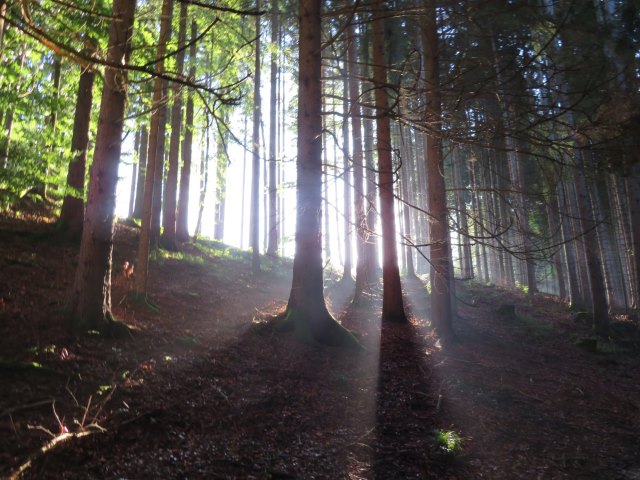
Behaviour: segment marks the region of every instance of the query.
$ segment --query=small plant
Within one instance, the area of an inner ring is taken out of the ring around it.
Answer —
[[[454,431],[435,430],[435,439],[436,445],[441,452],[448,455],[455,455],[461,451],[463,439]]]

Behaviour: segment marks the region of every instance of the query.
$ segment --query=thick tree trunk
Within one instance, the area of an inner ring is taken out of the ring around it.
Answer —
[[[386,90],[387,80],[387,70],[385,56],[385,41],[383,19],[384,12],[381,0],[373,0],[373,79],[375,86],[375,96],[378,162],[379,170],[379,192],[383,249],[383,297],[382,318],[389,321],[406,322],[398,263],[395,222],[394,203],[394,174],[392,162],[392,154],[388,94]]]
[[[138,248],[138,261],[135,278],[135,291],[138,296],[147,296],[149,255],[152,237],[154,209],[154,197],[159,194],[156,188],[156,182],[158,171],[162,172],[162,164],[160,160],[164,147],[163,127],[165,120],[166,111],[165,100],[166,82],[157,77],[154,82],[154,87],[152,104],[154,109],[151,118],[149,134],[148,157],[144,193],[142,223]],[[171,23],[173,0],[163,0],[161,19],[160,35],[156,57],[158,61],[156,67],[159,72],[164,71],[164,58],[166,50],[166,44],[171,34]]]
[[[426,14],[424,28],[425,81],[427,88],[426,121],[430,128],[427,138],[427,151],[426,168],[428,180],[429,210],[433,218],[430,223],[431,289],[431,319],[439,334],[445,338],[453,337],[452,318],[452,294],[450,246],[442,149],[442,120],[438,53],[439,49],[435,7],[432,1],[425,0]]]
[[[164,249],[177,250],[176,235],[176,219],[179,157],[183,111],[182,85],[175,82],[172,86],[173,94],[173,104],[171,114],[171,131],[167,175],[163,198],[163,230],[160,242]],[[187,17],[187,3],[180,3],[178,39],[178,50],[175,69],[178,75],[183,75],[185,53],[184,48],[186,39]]]
[[[102,94],[100,113],[91,176],[88,189],[88,198],[77,269],[69,303],[74,328],[81,331],[96,330],[107,332],[113,323],[111,311],[111,271],[115,205],[117,184],[127,87],[127,71],[107,67],[104,74],[105,78]],[[114,0],[112,11],[113,19],[110,29],[107,61],[113,65],[125,63],[129,57],[136,1],[130,0]]]
[[[322,96],[321,73],[321,0],[300,0],[299,84],[297,181],[296,250],[294,259],[292,287],[282,328],[292,328],[305,340],[337,345],[358,346],[357,341],[332,318],[325,304],[323,289],[322,238],[321,232],[322,178]]]
[[[87,153],[88,148],[90,121],[92,105],[92,95],[95,73],[81,66],[81,71],[77,95],[71,149],[75,156],[69,165],[67,176],[67,187],[73,191],[68,191],[64,198],[59,223],[60,229],[73,238],[80,238],[82,232],[84,220],[84,189]]]
[[[260,272],[260,245],[259,241],[260,221],[260,211],[259,207],[260,189],[260,137],[261,103],[260,89],[261,79],[261,17],[256,15],[255,26],[256,31],[255,50],[253,114],[252,155],[252,178],[251,201],[251,239],[250,243],[252,250],[252,270],[254,274]],[[256,10],[260,10],[260,0],[256,0]]]

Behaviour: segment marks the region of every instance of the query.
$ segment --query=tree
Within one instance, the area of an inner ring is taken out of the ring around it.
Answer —
[[[322,93],[321,70],[321,0],[300,0],[299,5],[299,36],[298,123],[296,207],[296,249],[294,259],[292,286],[283,321],[279,327],[284,330],[293,330],[306,341],[315,341],[326,344],[355,347],[359,345],[353,336],[335,321],[326,307],[323,289],[322,239],[321,230],[322,188]]]
[[[276,155],[277,147],[276,143],[277,123],[276,108],[277,110],[277,87],[278,73],[277,52],[276,48],[278,44],[279,23],[278,0],[272,0],[271,25],[271,55],[270,78],[270,101],[269,124],[269,160],[268,171],[269,179],[268,192],[269,200],[268,239],[267,254],[271,256],[276,256],[278,249],[278,224],[276,162]]]
[[[377,145],[379,168],[379,193],[383,248],[383,296],[382,319],[404,323],[407,319],[405,315],[398,264],[394,206],[394,193],[393,189],[394,179],[390,125],[388,94],[386,90],[387,82],[385,52],[385,41],[383,21],[384,12],[381,0],[373,0],[373,79],[375,86],[375,98],[377,137]]]
[[[260,260],[259,249],[260,211],[259,207],[260,189],[260,133],[261,111],[261,97],[260,93],[261,75],[261,64],[260,60],[261,52],[261,28],[260,17],[257,15],[255,26],[256,31],[255,50],[255,62],[254,79],[253,112],[252,155],[253,160],[252,164],[251,211],[251,239],[250,243],[252,250],[252,271],[257,274],[260,270]],[[260,10],[260,0],[256,0],[256,10]]]
[[[189,198],[192,157],[192,147],[194,123],[194,111],[193,90],[190,89],[187,96],[187,100],[185,116],[185,131],[181,150],[182,158],[182,166],[180,178],[180,185],[177,212],[177,217],[176,234],[178,241],[185,242],[189,239],[188,228]],[[191,26],[191,44],[189,54],[189,77],[190,81],[194,81],[196,72],[196,45],[195,41],[197,30],[195,19]]]
[[[87,154],[89,139],[89,132],[92,103],[92,96],[95,72],[89,68],[81,66],[76,105],[71,146],[74,157],[69,165],[67,177],[67,188],[69,189],[64,198],[59,221],[59,228],[73,238],[81,238],[84,219],[84,188]]]
[[[182,103],[182,85],[175,82],[172,86],[174,99],[171,114],[171,130],[168,168],[163,204],[163,230],[160,240],[162,246],[169,250],[176,250],[176,217],[179,159],[179,155],[183,112]],[[176,70],[179,75],[183,75],[184,59],[184,46],[186,37],[187,19],[187,3],[180,3],[178,45],[178,53],[176,57]]]
[[[159,160],[164,149],[164,137],[161,133],[165,118],[165,81],[159,75],[154,82],[153,99],[152,103],[154,111],[151,117],[149,136],[149,146],[144,193],[142,223],[138,247],[138,261],[135,279],[135,294],[142,297],[147,295],[149,255],[151,243],[154,196],[159,196],[156,186],[156,178],[163,167]],[[167,42],[171,32],[171,24],[173,0],[163,0],[159,41],[157,49],[157,69],[161,74],[164,70],[164,60]]]
[[[442,118],[439,71],[438,40],[435,6],[433,0],[425,0],[425,20],[423,27],[424,56],[426,93],[426,115],[425,122],[429,127],[427,135],[426,167],[428,182],[429,211],[432,217],[430,224],[431,290],[431,319],[442,338],[447,338],[453,336],[451,299],[452,293],[450,243],[442,150]]]
[[[127,89],[127,72],[114,67],[105,68],[98,130],[89,186],[84,225],[77,268],[69,302],[74,328],[81,331],[94,330],[112,332],[115,323],[111,313],[111,277],[115,200],[118,165],[120,158],[123,123]],[[120,65],[128,60],[130,49],[136,1],[130,0],[113,0],[112,19],[109,35],[108,61],[112,65]]]

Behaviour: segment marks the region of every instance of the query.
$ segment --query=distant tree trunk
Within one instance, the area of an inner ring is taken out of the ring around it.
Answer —
[[[182,160],[182,165],[180,177],[179,197],[177,208],[176,233],[177,240],[181,242],[186,242],[189,238],[188,222],[189,218],[189,203],[191,179],[192,151],[194,120],[194,111],[193,90],[188,90],[185,117],[185,126],[181,152]],[[189,54],[189,62],[190,66],[188,79],[195,81],[196,65],[196,43],[191,44]],[[191,39],[194,40],[197,34],[196,20],[193,20],[191,27]]]
[[[410,135],[403,135],[403,126],[397,125],[401,132],[402,142],[402,161],[403,163],[400,169],[401,180],[400,178],[401,195],[404,202],[403,209],[403,213],[404,235],[406,239],[404,248],[406,257],[406,273],[408,277],[416,277],[416,272],[413,257],[413,247],[411,244],[413,241],[411,213],[411,205],[412,203],[410,181],[410,175],[412,175],[413,159],[413,153],[410,145],[406,145],[410,140]]]
[[[199,204],[197,220],[194,236],[198,237],[201,233],[203,212],[206,198],[206,194],[208,187],[208,176],[210,153],[210,122],[208,118],[205,130],[205,149],[201,152],[200,175],[200,187]]]
[[[104,82],[93,163],[89,185],[85,219],[77,267],[69,303],[74,328],[80,331],[97,330],[109,333],[114,322],[111,312],[111,273],[115,203],[127,86],[127,71],[106,66],[104,74]],[[107,59],[110,65],[118,65],[128,61],[136,2],[131,0],[113,0],[112,19],[110,28]]]
[[[364,178],[363,170],[364,166],[363,145],[361,117],[359,80],[360,72],[358,65],[356,37],[354,26],[352,22],[347,29],[348,83],[350,106],[349,115],[351,119],[353,146],[353,155],[354,207],[357,241],[356,287],[353,301],[357,301],[357,297],[362,293],[367,282],[367,273],[366,244],[369,234],[364,205],[365,195],[363,182]]]
[[[564,276],[564,270],[562,266],[561,256],[560,252],[561,238],[560,234],[561,230],[555,205],[556,205],[555,199],[552,201],[547,202],[546,207],[550,235],[553,246],[553,251],[552,258],[557,277],[558,283],[559,296],[562,301],[566,301],[567,297],[566,286]]]
[[[144,194],[142,222],[138,248],[138,261],[135,278],[135,291],[138,296],[147,296],[149,255],[152,237],[154,209],[153,210],[154,197],[160,193],[156,190],[157,172],[162,170],[161,154],[164,148],[163,126],[165,122],[166,109],[165,104],[166,82],[156,76],[154,87],[152,105],[154,109],[151,118],[149,137],[149,147]],[[157,60],[156,69],[160,72],[164,71],[164,58],[166,50],[166,45],[171,34],[171,24],[173,0],[163,0],[159,40],[156,56]]]
[[[260,189],[260,138],[261,104],[260,88],[261,80],[261,29],[260,16],[256,16],[256,21],[255,26],[256,30],[255,51],[253,115],[252,151],[253,155],[252,169],[251,210],[251,237],[252,259],[252,270],[254,274],[260,272],[260,242],[259,238],[260,224],[260,211],[259,207]],[[256,9],[260,10],[260,0],[256,0]]]
[[[631,166],[631,170],[630,175],[627,179],[629,196],[629,202],[630,220],[632,236],[633,255],[633,268],[635,275],[635,289],[634,296],[636,301],[640,301],[640,159],[637,159],[635,163]],[[638,151],[634,154],[638,155]]]
[[[388,94],[385,88],[387,84],[387,70],[385,56],[385,41],[383,19],[384,12],[381,0],[373,0],[373,77],[375,88],[376,123],[377,127],[377,144],[379,168],[379,188],[383,249],[383,297],[382,318],[389,321],[406,322],[398,264],[395,223],[393,186],[394,180],[388,98]]]
[[[293,329],[305,340],[337,345],[358,346],[357,341],[333,319],[326,307],[323,290],[322,240],[321,228],[322,184],[322,95],[321,72],[321,0],[300,0],[299,67],[299,81],[297,181],[296,248],[294,259],[292,286],[284,321],[280,328]]]
[[[276,256],[278,251],[278,216],[276,156],[277,146],[276,142],[277,124],[277,89],[278,75],[277,52],[279,25],[278,0],[272,0],[271,43],[272,43],[270,81],[270,105],[269,128],[269,166],[268,170],[269,178],[268,194],[269,198],[268,241],[267,254],[271,256]]]
[[[167,176],[163,199],[163,230],[160,242],[164,249],[177,250],[176,235],[176,220],[178,177],[180,150],[181,131],[183,115],[182,85],[175,82],[172,86],[173,92],[173,104],[171,114],[171,130]],[[178,41],[175,70],[178,75],[183,75],[187,22],[187,3],[180,3]]]
[[[158,111],[158,127],[157,142],[155,146],[156,154],[155,160],[156,166],[154,174],[151,223],[150,230],[150,244],[152,249],[157,249],[159,246],[159,240],[161,232],[161,220],[162,204],[164,181],[165,176],[166,138],[167,117],[169,113],[167,105],[168,97],[168,83],[163,80],[162,91],[162,99]]]
[[[351,170],[350,147],[350,142],[348,121],[349,117],[348,80],[345,72],[343,79],[343,111],[342,134],[343,146],[342,150],[343,158],[343,196],[344,216],[343,220],[344,228],[344,257],[342,281],[352,281],[352,255],[351,200]]]
[[[67,176],[67,187],[71,190],[66,193],[63,202],[59,223],[60,229],[73,238],[81,238],[84,220],[84,188],[91,112],[92,106],[92,95],[95,73],[86,68],[80,67],[81,71],[76,102],[71,149],[74,154],[74,158],[69,165]]]
[[[148,129],[146,125],[141,126],[141,134],[138,161],[138,171],[135,203],[132,217],[139,219],[142,217],[142,213],[144,194],[144,190],[146,175],[148,148]]]
[[[424,25],[425,82],[427,87],[426,112],[426,121],[430,128],[427,134],[427,151],[426,168],[428,180],[429,210],[433,218],[430,223],[431,291],[431,319],[439,334],[445,338],[453,337],[452,320],[452,294],[450,246],[442,149],[442,118],[439,71],[438,42],[435,1],[425,0],[426,14]]]
[[[217,146],[217,158],[216,185],[214,217],[214,238],[223,242],[224,236],[226,201],[227,177],[227,167],[229,161],[226,150],[226,140],[224,137],[224,133],[220,133]]]
[[[586,185],[584,167],[583,152],[579,147],[575,152],[576,169],[574,173],[574,179],[578,202],[578,206],[583,235],[590,286],[590,293],[594,332],[600,334],[608,334],[608,307],[600,253],[597,240],[596,225],[594,219],[592,202]]]
[[[130,191],[130,195],[128,213],[128,217],[132,218],[135,204],[135,195],[139,165],[140,150],[141,134],[140,128],[138,128],[135,133],[134,142],[134,159],[132,163],[132,175]]]
[[[14,116],[14,108],[9,108],[5,115],[3,128],[4,130],[4,137],[0,146],[0,163],[4,169],[8,168],[8,162],[11,140],[13,132]],[[20,68],[21,70],[23,67],[25,62],[27,50],[27,45],[23,44],[21,48],[19,56]]]

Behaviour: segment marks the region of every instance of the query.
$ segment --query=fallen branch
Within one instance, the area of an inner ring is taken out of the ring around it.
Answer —
[[[54,448],[72,439],[86,436],[97,432],[88,430],[83,432],[73,433],[64,433],[56,436],[42,447],[41,449],[29,456],[29,458],[13,473],[8,476],[8,480],[18,480],[30,468],[33,463]]]

